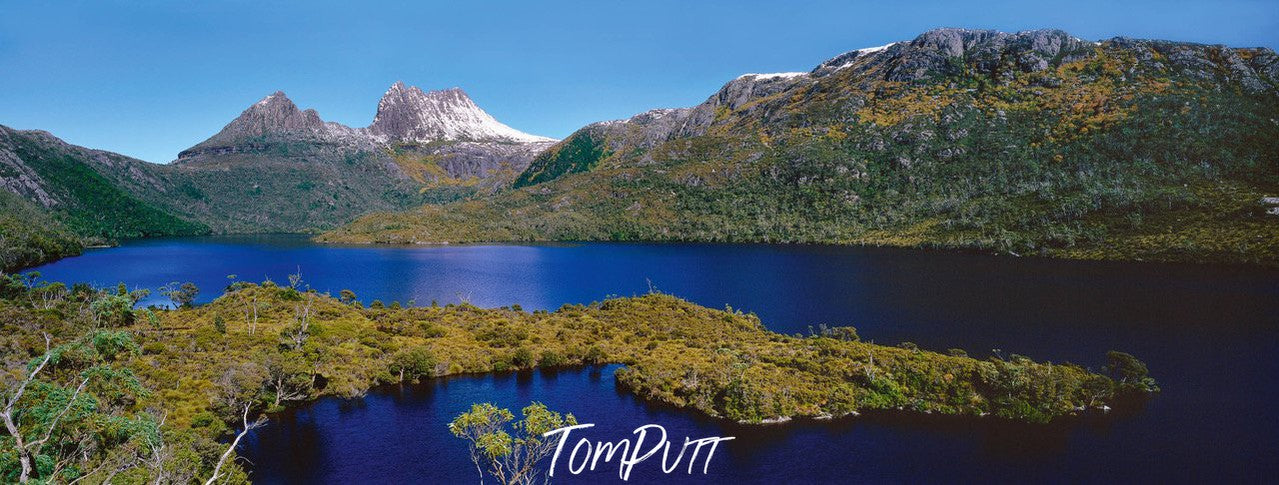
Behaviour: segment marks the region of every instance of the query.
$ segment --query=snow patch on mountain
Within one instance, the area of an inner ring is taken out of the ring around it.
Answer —
[[[864,55],[882,51],[898,43],[894,42],[880,46],[872,47],[858,49],[856,50],[859,54]]]
[[[789,79],[808,76],[808,72],[781,72],[779,73],[767,73],[763,74],[757,73],[749,73],[741,75],[736,79],[744,79],[753,77],[754,78],[763,80],[766,79]]]

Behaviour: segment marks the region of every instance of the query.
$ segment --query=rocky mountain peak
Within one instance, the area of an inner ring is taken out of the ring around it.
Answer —
[[[235,151],[270,138],[309,139],[320,139],[351,130],[333,123],[325,123],[314,109],[300,110],[287,96],[283,91],[277,91],[252,104],[219,132],[203,142],[179,154],[179,159],[211,151]]]
[[[545,142],[554,140],[521,132],[501,123],[476,105],[463,89],[455,88],[426,92],[415,86],[408,86],[398,80],[386,92],[379,102],[377,113],[373,123],[368,129],[370,134],[388,141],[421,143],[441,140],[529,142]]]

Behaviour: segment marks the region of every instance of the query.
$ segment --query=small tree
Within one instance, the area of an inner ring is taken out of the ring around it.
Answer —
[[[190,307],[194,301],[199,292],[199,288],[193,283],[189,282],[181,283],[174,282],[162,287],[160,291],[173,302],[175,308]]]
[[[264,388],[275,396],[271,408],[277,408],[285,402],[305,398],[311,391],[313,380],[312,367],[303,354],[299,352],[286,350],[280,353],[269,353],[264,360],[268,378]]]
[[[351,305],[356,299],[356,294],[352,290],[346,289],[342,289],[339,294],[339,298],[340,302],[347,305]]]
[[[542,438],[542,434],[562,427],[577,425],[577,420],[572,414],[564,415],[550,410],[542,403],[534,402],[522,410],[523,420],[512,422],[514,417],[510,410],[497,407],[491,403],[473,404],[470,410],[458,416],[448,426],[452,434],[467,441],[471,458],[481,479],[481,484],[486,474],[504,485],[517,484],[531,484],[547,481],[546,471],[538,465],[554,451],[555,441]]]
[[[860,338],[854,326],[829,326],[825,324],[819,324],[819,336],[844,341],[860,341]]]
[[[107,293],[103,293],[89,305],[89,310],[96,324],[103,327],[118,327],[130,325],[134,322],[133,300],[127,296]]]
[[[1116,382],[1120,392],[1157,392],[1159,388],[1155,380],[1148,375],[1148,369],[1145,363],[1130,354],[1112,350],[1107,353],[1107,362],[1106,370]]]
[[[227,332],[227,328],[225,320],[221,314],[216,314],[213,319],[213,323],[215,328],[220,334],[224,334]]]
[[[398,374],[401,382],[406,379],[414,379],[433,376],[437,362],[434,356],[426,346],[415,346],[410,348],[402,349],[393,355],[390,371]]]

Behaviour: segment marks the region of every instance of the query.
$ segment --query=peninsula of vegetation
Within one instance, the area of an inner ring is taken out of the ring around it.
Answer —
[[[517,307],[482,309],[469,304],[423,305],[360,301],[348,290],[335,297],[309,290],[296,276],[287,284],[230,282],[223,295],[207,305],[191,306],[199,289],[189,284],[162,288],[178,309],[134,308],[147,291],[41,282],[36,274],[0,278],[0,340],[6,365],[0,415],[8,432],[0,441],[0,478],[6,482],[31,481],[139,483],[248,480],[234,458],[234,447],[245,430],[259,426],[267,413],[322,396],[360,397],[377,385],[452,375],[613,363],[626,365],[615,375],[618,383],[641,397],[748,424],[781,421],[795,417],[834,418],[877,409],[978,416],[1037,422],[1113,405],[1126,395],[1140,395],[1157,389],[1142,363],[1128,354],[1111,351],[1101,374],[1073,364],[1038,363],[1022,356],[972,358],[956,348],[941,354],[908,344],[889,346],[861,342],[853,327],[819,327],[809,336],[770,333],[755,316],[728,308],[718,311],[660,293],[529,313]]]

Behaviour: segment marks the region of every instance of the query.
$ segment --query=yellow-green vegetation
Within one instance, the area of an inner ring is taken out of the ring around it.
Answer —
[[[1041,422],[1113,402],[1122,395],[1156,390],[1141,361],[1117,351],[1108,356],[1108,377],[1075,365],[1034,362],[1024,357],[974,359],[957,352],[942,354],[906,345],[893,347],[862,342],[850,327],[826,328],[809,337],[770,333],[754,315],[702,307],[669,295],[654,294],[529,313],[517,308],[482,309],[468,304],[407,307],[375,301],[366,308],[347,290],[336,298],[306,290],[295,278],[289,285],[234,283],[211,304],[174,310],[132,309],[145,292],[39,283],[32,278],[11,276],[0,279],[0,344],[8,364],[3,398],[14,402],[19,432],[28,437],[51,436],[48,446],[32,450],[34,480],[62,481],[93,474],[89,482],[141,483],[163,478],[179,482],[202,480],[216,472],[231,483],[245,479],[235,462],[224,460],[225,441],[253,423],[253,416],[322,396],[359,397],[377,385],[452,375],[621,362],[617,381],[642,397],[728,419],[752,423],[781,418],[841,416],[872,408],[965,415],[992,414],[1010,419]],[[14,438],[0,439],[0,476],[14,481],[22,470]],[[61,404],[76,410],[75,419],[52,420]],[[43,372],[30,372],[45,355],[57,355]],[[34,381],[40,392],[19,392],[23,379]]]
[[[911,81],[888,80],[899,64],[872,56],[861,57],[849,67],[730,109],[720,105],[703,131],[671,137],[647,149],[620,137],[602,140],[597,129],[582,129],[537,159],[514,188],[490,197],[396,213],[373,213],[317,238],[325,242],[384,243],[586,240],[805,242],[975,249],[1010,254],[1076,258],[1279,264],[1279,215],[1267,214],[1262,198],[1279,196],[1279,103],[1264,69],[1261,89],[1240,84],[1232,59],[1257,55],[1255,50],[1153,42],[1109,41],[1074,52],[1037,70],[1020,69],[1015,58],[952,57],[934,72]],[[1192,69],[1176,63],[1164,51],[1206,59]]]
[[[422,192],[445,186],[472,187],[479,183],[478,177],[457,178],[452,176],[443,168],[439,166],[439,162],[447,155],[443,155],[435,153],[421,153],[414,150],[404,149],[398,150],[389,148],[388,153],[403,172],[417,182],[423,185]]]

